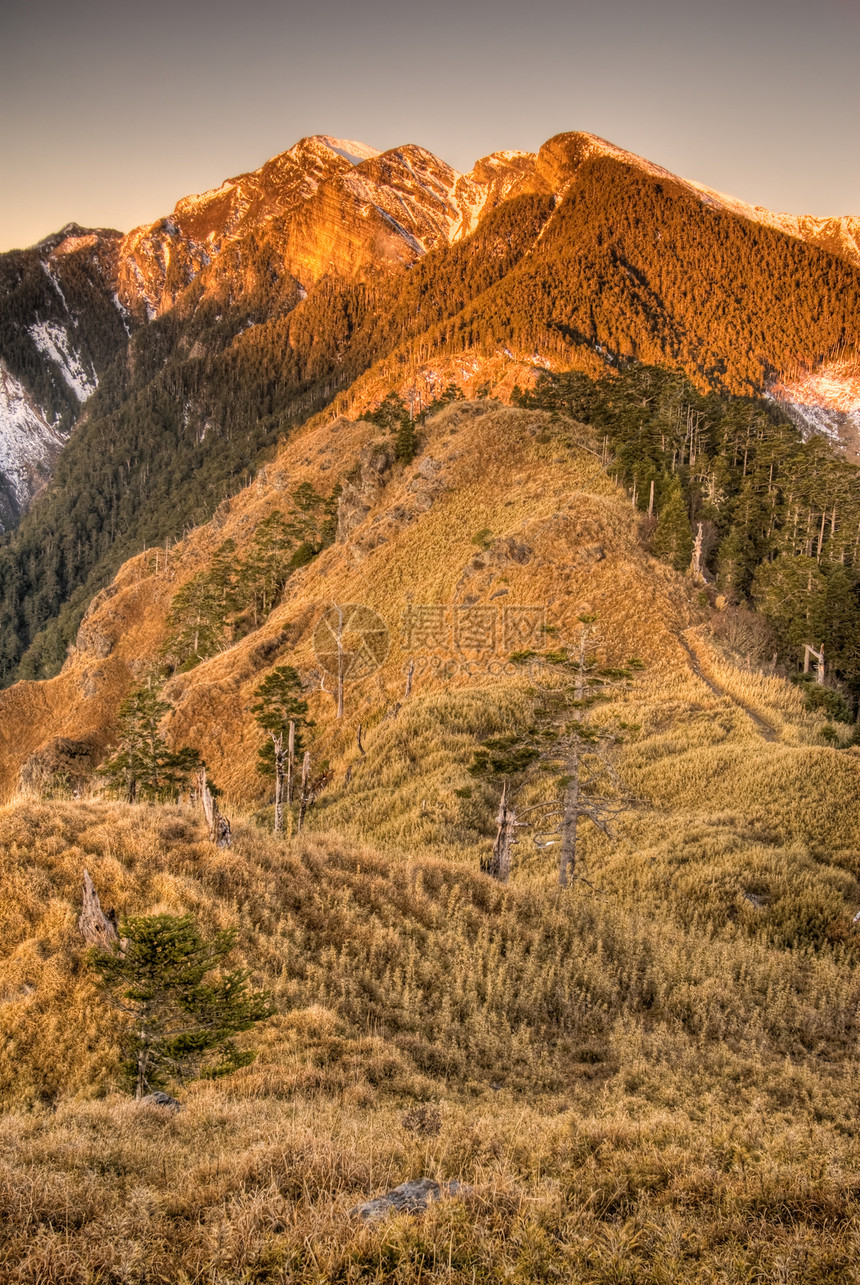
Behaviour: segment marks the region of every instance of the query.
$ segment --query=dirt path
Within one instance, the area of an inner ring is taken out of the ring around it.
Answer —
[[[718,697],[729,699],[748,716],[763,739],[773,743],[779,739],[779,731],[755,712],[746,704],[723,688],[703,672],[698,657],[682,632],[678,635],[679,641],[688,655],[693,673]]]

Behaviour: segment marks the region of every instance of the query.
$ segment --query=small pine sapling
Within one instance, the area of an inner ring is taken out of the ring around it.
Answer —
[[[200,756],[197,750],[187,747],[171,750],[161,733],[161,724],[173,707],[162,698],[152,679],[147,683],[132,691],[119,706],[118,745],[114,752],[97,770],[112,789],[130,803],[140,800],[163,802],[176,799],[188,783],[190,776],[200,768]]]
[[[235,930],[223,930],[207,941],[199,932],[191,916],[158,915],[127,918],[119,926],[119,941],[110,949],[93,948],[88,953],[88,961],[100,979],[109,1002],[126,1018],[122,1044],[124,1077],[138,1099],[177,1080],[218,1077],[253,1062],[254,1052],[236,1048],[232,1038],[273,1014],[269,993],[250,990],[245,970],[216,972],[235,945]]]

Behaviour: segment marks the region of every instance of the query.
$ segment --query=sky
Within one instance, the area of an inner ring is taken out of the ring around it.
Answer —
[[[463,171],[494,149],[536,150],[553,133],[588,130],[691,179],[755,204],[795,213],[860,215],[860,0],[590,0],[426,0],[421,6],[382,0],[152,0],[143,5],[121,0],[6,0],[0,24],[0,250],[32,244],[70,221],[125,230],[168,213],[180,196],[217,186],[226,178],[256,167],[307,134],[326,133],[382,148],[418,142]]]

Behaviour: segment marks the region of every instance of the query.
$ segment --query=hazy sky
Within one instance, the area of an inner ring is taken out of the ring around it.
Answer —
[[[323,133],[362,140],[382,150],[405,142],[419,142],[463,170],[492,149],[535,149],[552,133],[587,129],[692,179],[772,209],[819,214],[860,213],[860,0],[719,0],[591,0],[426,0],[419,6],[376,0],[154,0],[136,6],[124,0],[7,0],[0,23],[0,249],[30,244],[69,221],[125,229],[168,212],[180,196],[217,185],[226,177],[256,167],[306,134]]]

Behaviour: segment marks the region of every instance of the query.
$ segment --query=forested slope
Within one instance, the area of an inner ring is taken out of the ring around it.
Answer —
[[[321,272],[307,289],[283,267],[283,229],[265,224],[230,244],[177,295],[175,305],[132,337],[127,350],[111,364],[63,456],[54,481],[0,552],[0,670],[3,680],[56,673],[87,602],[128,555],[207,518],[273,446],[309,416],[334,402],[330,413],[372,409],[392,388],[438,390],[448,379],[438,374],[453,357],[469,359],[476,388],[482,365],[503,356],[523,368],[580,369],[597,378],[634,360],[684,371],[698,390],[758,397],[781,372],[807,368],[857,344],[860,312],[860,269],[812,244],[703,199],[689,184],[573,135],[560,135],[542,148],[533,174],[516,182],[539,190],[502,201],[464,241],[438,244],[408,267],[386,261],[351,278]],[[326,197],[326,218],[336,218]]]
[[[454,313],[508,270],[530,248],[549,211],[548,198],[524,198],[499,208],[468,242],[430,255],[407,277],[367,284],[322,283],[301,302],[297,284],[277,279],[277,289],[263,289],[259,283],[270,267],[270,246],[258,246],[253,272],[244,264],[251,286],[244,294],[223,262],[213,289],[203,280],[193,283],[178,306],[133,336],[128,354],[114,364],[90,404],[88,416],[64,451],[52,485],[0,551],[3,676],[12,678],[23,653],[49,621],[59,622],[33,649],[18,674],[30,677],[56,672],[88,599],[104,585],[125,557],[206,520],[225,496],[235,491],[253,472],[260,454],[361,373],[370,361],[396,344],[404,332],[422,332],[427,318]]]

